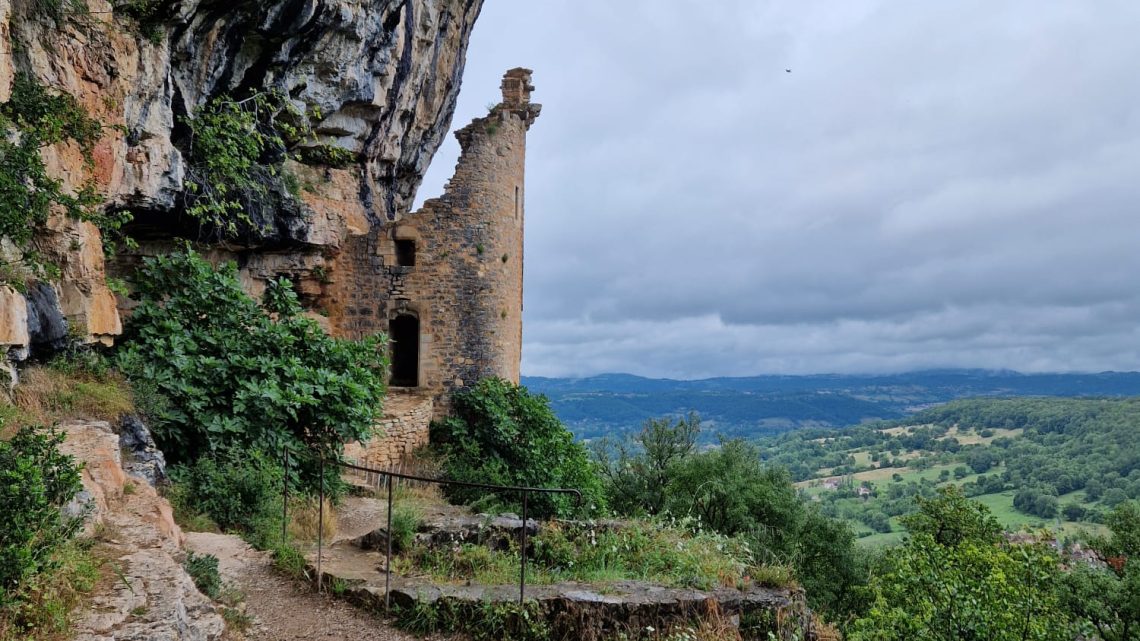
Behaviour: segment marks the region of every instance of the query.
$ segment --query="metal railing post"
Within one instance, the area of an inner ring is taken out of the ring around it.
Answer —
[[[528,501],[529,491],[524,489],[523,493],[522,525],[521,532],[521,547],[520,552],[521,556],[520,569],[520,591],[519,602],[520,606],[524,603],[525,595],[525,579],[527,555],[527,537]]]
[[[318,593],[322,592],[322,567],[323,545],[323,529],[324,525],[323,521],[325,488],[325,462],[323,454],[320,457],[319,476],[319,501],[318,524],[317,574],[317,581]]]
[[[388,491],[387,496],[386,563],[385,582],[385,612],[388,613],[390,606],[390,588],[392,548],[392,532],[393,478],[390,474],[387,478]]]
[[[281,542],[283,546],[286,542],[287,538],[288,510],[289,488],[289,452],[286,445],[284,452],[283,475],[283,495],[282,518],[282,529]]]

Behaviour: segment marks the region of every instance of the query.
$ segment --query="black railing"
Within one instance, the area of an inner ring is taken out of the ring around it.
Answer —
[[[440,479],[389,470],[382,470],[339,461],[331,463],[339,468],[362,472],[375,476],[377,487],[385,485],[387,489],[385,577],[385,611],[390,607],[390,588],[392,569],[392,528],[393,480],[409,481],[422,483],[484,489],[507,493],[516,492],[522,496],[522,519],[520,531],[520,555],[519,604],[525,601],[527,554],[528,500],[530,493],[563,494],[573,494],[579,506],[582,499],[580,490],[563,488],[545,488],[477,483]],[[322,585],[322,570],[325,488],[325,459],[321,456],[318,504],[317,549],[317,560],[316,575],[318,593]],[[287,450],[284,455],[285,479],[283,490],[282,541],[287,538],[289,482],[289,454]]]

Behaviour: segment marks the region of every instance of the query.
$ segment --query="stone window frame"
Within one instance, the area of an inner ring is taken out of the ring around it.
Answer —
[[[417,266],[422,265],[425,255],[423,251],[424,245],[421,235],[417,229],[407,224],[397,224],[392,230],[390,237],[390,252],[386,254],[387,262],[395,269],[403,273],[413,272]],[[400,265],[397,260],[398,254],[396,247],[397,241],[410,241],[414,243],[414,252],[415,256],[414,265]]]

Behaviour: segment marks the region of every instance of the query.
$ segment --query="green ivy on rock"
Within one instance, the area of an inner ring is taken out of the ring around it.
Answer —
[[[20,73],[14,77],[10,99],[0,106],[0,236],[6,236],[18,247],[25,251],[25,260],[33,264],[37,262],[27,248],[37,227],[45,223],[53,210],[60,209],[72,218],[100,223],[102,216],[97,207],[102,201],[92,181],[86,181],[76,193],[67,193],[61,181],[49,175],[40,154],[42,147],[71,140],[78,144],[89,162],[92,149],[101,132],[101,125],[89,116],[71,95],[51,92],[30,75]]]

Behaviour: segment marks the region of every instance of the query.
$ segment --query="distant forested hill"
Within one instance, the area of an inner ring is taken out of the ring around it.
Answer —
[[[635,429],[647,418],[698,411],[704,421],[706,439],[715,440],[718,435],[751,437],[775,434],[799,427],[840,427],[878,419],[899,419],[932,405],[966,397],[993,396],[1118,396],[1140,395],[1140,373],[1056,374],[1024,374],[1008,371],[966,370],[939,370],[882,376],[858,375],[765,376],[687,381],[645,378],[624,374],[609,374],[579,379],[523,377],[522,383],[532,390],[548,396],[557,415],[582,439]]]

